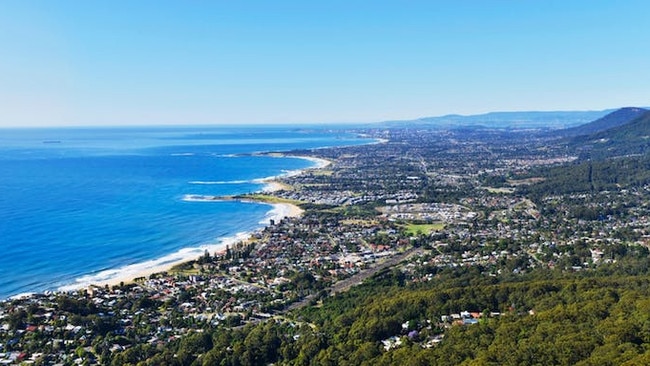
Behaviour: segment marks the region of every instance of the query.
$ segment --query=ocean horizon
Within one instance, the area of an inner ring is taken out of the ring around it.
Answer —
[[[207,250],[211,253],[234,243],[267,225],[270,219],[283,217],[286,213],[277,206],[260,203],[187,199],[191,197],[232,195],[263,191],[269,179],[299,172],[317,165],[313,160],[292,156],[270,156],[265,153],[365,144],[375,141],[342,131],[329,129],[268,126],[244,127],[197,127],[52,128],[4,129],[0,141],[0,251],[0,299],[35,292],[74,290],[95,283],[103,283],[181,260],[196,258]]]

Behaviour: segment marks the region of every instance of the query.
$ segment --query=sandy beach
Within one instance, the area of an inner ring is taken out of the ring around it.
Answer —
[[[293,155],[281,153],[269,153],[267,154],[259,154],[266,156],[282,158],[293,158],[307,160],[315,164],[315,166],[293,172],[288,175],[292,175],[299,174],[306,170],[315,169],[321,169],[328,166],[333,163],[329,160],[322,158],[307,156],[297,155]]]
[[[66,291],[70,291],[93,286],[115,286],[124,283],[132,283],[135,279],[144,277],[147,278],[151,275],[157,273],[166,272],[180,264],[195,260],[205,253],[206,249],[212,255],[219,252],[225,251],[227,246],[233,246],[238,243],[246,241],[250,239],[254,232],[249,232],[245,233],[239,233],[233,237],[223,239],[219,243],[202,246],[198,248],[184,249],[159,259],[131,265],[116,269],[104,271],[95,275],[79,278],[76,283],[62,287],[58,290]],[[293,204],[287,203],[274,203],[269,205],[273,207],[267,216],[270,222],[271,219],[277,222],[286,217],[298,217],[302,215],[304,211],[299,207]],[[103,276],[107,280],[100,280]]]
[[[177,265],[198,259],[207,250],[211,255],[225,250],[227,246],[231,246],[250,239],[254,232],[245,232],[222,240],[218,243],[205,245],[197,248],[187,248],[158,259],[152,260],[146,262],[129,265],[120,268],[103,271],[99,273],[78,278],[75,283],[58,288],[62,291],[71,291],[92,286],[114,286],[123,283],[132,283],[135,279],[149,276],[156,273],[167,272]],[[267,215],[266,225],[270,224],[270,220],[279,221],[286,217],[300,217],[304,211],[296,205],[289,203],[271,203],[245,199],[240,202],[249,202],[273,206]],[[326,159],[277,153],[270,156],[298,158],[313,162],[315,166],[291,172],[282,176],[294,176],[312,169],[321,169],[328,166],[333,162]],[[292,190],[290,185],[277,181],[277,176],[261,180],[265,185],[261,192],[269,193],[281,190]],[[209,196],[203,197],[187,197],[188,200],[219,200],[218,198]]]
[[[287,203],[277,203],[272,205],[281,213],[275,217],[281,219],[285,217],[300,217],[305,211],[298,206],[293,204]]]
[[[316,164],[317,165],[308,169],[321,169],[326,167],[332,164],[333,163],[329,160],[321,158],[313,157],[302,156],[292,155],[287,155],[287,157],[291,157],[298,158],[310,161]]]

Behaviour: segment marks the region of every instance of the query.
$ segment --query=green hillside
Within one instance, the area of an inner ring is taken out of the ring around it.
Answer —
[[[650,148],[650,112],[647,112],[626,124],[589,135],[576,137],[571,141],[571,145],[580,155],[584,159],[600,159],[619,156],[646,154]]]
[[[559,136],[578,136],[595,134],[613,128],[624,125],[648,112],[646,109],[633,107],[625,107],[617,110],[592,122],[578,126],[562,130],[556,131],[555,134]]]
[[[292,315],[299,321],[268,320],[255,326],[248,326],[229,332],[204,333],[169,345],[142,365],[179,364],[176,355],[181,355],[186,362],[194,359],[193,365],[487,365],[637,365],[650,363],[650,278],[646,275],[626,275],[602,272],[596,275],[533,273],[517,280],[498,282],[469,269],[440,272],[435,280],[424,284],[404,284],[398,271],[387,272],[347,292],[327,299],[321,307],[306,308]]]

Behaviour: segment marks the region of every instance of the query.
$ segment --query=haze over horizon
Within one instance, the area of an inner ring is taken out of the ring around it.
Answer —
[[[313,3],[296,1],[198,2],[146,1],[133,2],[29,1],[7,0],[0,3],[0,127],[201,124],[378,122],[455,114],[467,115],[499,111],[603,110],[623,106],[648,106],[650,51],[646,49],[650,36],[645,27],[645,15],[650,13],[650,3],[638,0],[622,2],[598,0],[527,2],[511,0],[489,1],[342,2]]]

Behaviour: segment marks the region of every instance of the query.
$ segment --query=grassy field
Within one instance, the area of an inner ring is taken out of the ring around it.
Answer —
[[[444,223],[435,223],[433,224],[409,224],[406,226],[406,230],[409,235],[427,234],[444,229],[445,225]]]
[[[333,172],[332,170],[325,170],[321,169],[319,170],[315,170],[311,171],[311,174],[317,176],[330,176],[334,173]]]

